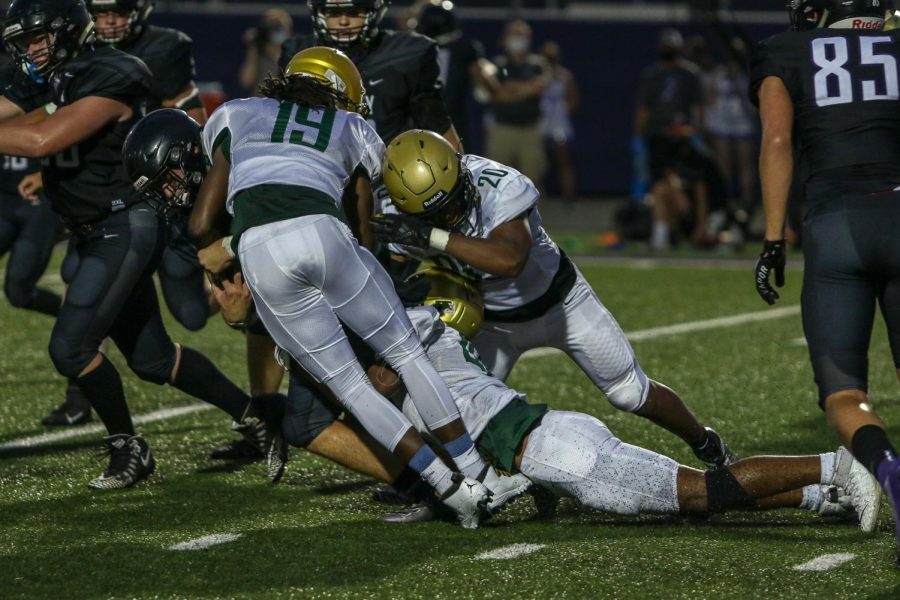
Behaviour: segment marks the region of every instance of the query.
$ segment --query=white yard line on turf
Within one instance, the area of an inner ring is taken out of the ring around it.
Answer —
[[[532,544],[518,543],[505,546],[489,551],[481,553],[474,557],[478,560],[506,560],[516,558],[520,556],[533,553],[545,547],[545,544]]]
[[[643,341],[673,335],[758,322],[798,315],[801,309],[798,305],[784,307],[705,320],[682,323],[674,325],[635,331],[625,334],[632,341]],[[13,440],[0,444],[0,451],[30,447],[103,431],[102,424],[74,427],[63,431],[39,435]],[[214,407],[207,404],[192,404],[183,406],[160,410],[133,418],[136,424],[141,424],[164,420],[199,411],[211,409]],[[528,359],[560,353],[557,349],[541,348],[526,352],[522,358]]]
[[[852,553],[835,553],[833,554],[825,554],[820,556],[805,563],[792,567],[793,570],[800,571],[811,571],[818,572],[831,570],[853,559],[856,555]]]
[[[234,541],[242,537],[243,534],[212,534],[170,546],[168,550],[183,551],[201,550],[213,546]]]
[[[104,431],[102,423],[69,428],[63,431],[38,435],[19,439],[0,444],[0,451],[5,450],[25,448],[58,441],[93,433]],[[134,424],[138,425],[167,419],[214,408],[211,404],[192,404],[159,410],[146,414],[133,417]]]
[[[687,322],[673,325],[634,331],[625,334],[630,341],[643,341],[668,336],[719,328],[736,326],[751,323],[777,319],[800,314],[800,305],[789,306],[760,311],[704,320]],[[558,349],[551,348],[539,348],[523,353],[522,359],[535,358],[561,353]]]

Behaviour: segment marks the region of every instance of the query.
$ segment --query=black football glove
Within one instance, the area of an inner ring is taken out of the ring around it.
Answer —
[[[764,240],[763,250],[756,263],[755,270],[755,276],[756,290],[760,297],[771,306],[779,299],[779,294],[770,286],[769,277],[774,269],[776,287],[783,287],[785,280],[784,274],[786,261],[785,250],[785,239],[775,241]]]
[[[384,241],[412,247],[429,248],[430,235],[433,227],[424,221],[410,216],[395,214],[384,214],[374,216],[370,220],[373,232]]]

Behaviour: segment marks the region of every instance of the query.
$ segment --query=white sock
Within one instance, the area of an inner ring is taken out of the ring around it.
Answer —
[[[452,472],[439,458],[435,458],[420,474],[435,490],[440,497],[450,488],[452,483],[451,478]]]
[[[803,498],[799,508],[809,510],[817,513],[824,499],[821,485],[816,484],[813,484],[802,487]]]
[[[664,248],[669,246],[669,227],[667,223],[663,221],[654,221],[652,226],[651,247],[656,248]]]
[[[832,452],[820,454],[821,473],[820,480],[821,484],[832,485],[835,474],[836,462],[836,453]]]
[[[474,445],[461,454],[452,458],[460,472],[467,477],[475,479],[483,472],[486,465]]]

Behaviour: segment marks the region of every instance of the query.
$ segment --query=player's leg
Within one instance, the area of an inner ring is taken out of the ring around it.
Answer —
[[[317,381],[323,383],[372,436],[375,440],[430,483],[446,502],[452,502],[460,489],[450,471],[424,443],[400,411],[375,391],[358,361],[331,306],[317,286],[310,284],[309,278],[318,279],[328,259],[337,271],[345,267],[341,257],[327,252],[335,249],[331,241],[333,227],[315,227],[323,219],[303,218],[250,229],[245,233],[240,245],[240,258],[259,316],[277,344],[286,351]],[[465,525],[477,525],[479,507],[457,505],[458,510],[467,514]],[[487,500],[486,490],[474,503]],[[479,494],[486,488],[475,486]]]
[[[643,417],[677,435],[690,445],[699,458],[708,464],[726,464],[734,459],[733,453],[715,432],[704,427],[676,393],[664,385],[648,378],[641,368],[624,333],[612,314],[608,311],[579,271],[576,282],[564,301],[556,305],[542,318],[543,328],[548,337],[544,345],[555,347],[565,351],[605,395],[614,407]]]
[[[59,294],[37,286],[38,281],[45,271],[51,255],[54,242],[61,226],[59,218],[50,208],[49,202],[43,199],[41,203],[34,205],[21,202],[17,212],[20,224],[20,229],[12,245],[6,271],[4,291],[11,304],[15,306],[54,316],[59,312],[62,300]]]
[[[519,342],[528,342],[529,330],[518,323],[504,323],[485,321],[473,341],[480,358],[491,373],[500,380],[505,381],[524,350],[519,347]]]
[[[197,260],[194,250],[188,247],[184,240],[173,240],[165,249],[157,271],[163,296],[167,306],[174,317],[182,326],[191,331],[197,331],[205,325],[210,313],[210,303],[206,285],[206,279],[202,268]]]
[[[162,242],[155,215],[148,209],[133,207],[107,218],[93,232],[78,239],[75,246],[78,257],[78,267],[72,277],[61,309],[52,332],[49,349],[51,358],[60,374],[74,380],[104,424],[109,435],[105,441],[111,455],[109,468],[88,485],[100,489],[129,486],[152,471],[152,463],[146,443],[135,434],[121,379],[116,369],[98,349],[136,286],[147,270],[154,268]]]
[[[339,319],[368,344],[398,372],[430,431],[440,440],[455,462],[461,473],[474,478],[482,475],[486,467],[464,425],[447,386],[429,361],[388,275],[369,252],[355,243],[344,226],[334,219],[321,219],[317,226],[326,256],[341,257],[339,269],[327,265],[316,274],[313,282]]]

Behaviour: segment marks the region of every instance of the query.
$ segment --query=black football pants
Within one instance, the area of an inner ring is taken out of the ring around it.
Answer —
[[[805,266],[802,295],[803,325],[821,404],[829,395],[842,390],[868,390],[868,352],[877,302],[886,323],[895,367],[900,367],[900,193],[852,194],[830,192],[834,197],[825,201],[813,202],[808,190],[811,208],[804,221],[804,247]]]
[[[100,343],[106,337],[111,337],[127,360],[129,366],[140,378],[159,384],[168,381],[175,362],[175,347],[164,327],[152,275],[159,262],[164,244],[164,230],[154,211],[141,203],[107,217],[90,235],[76,238],[73,245],[74,255],[67,258],[63,275],[69,286],[64,302],[51,335],[50,354],[54,365],[63,376],[75,379],[97,354]]]

